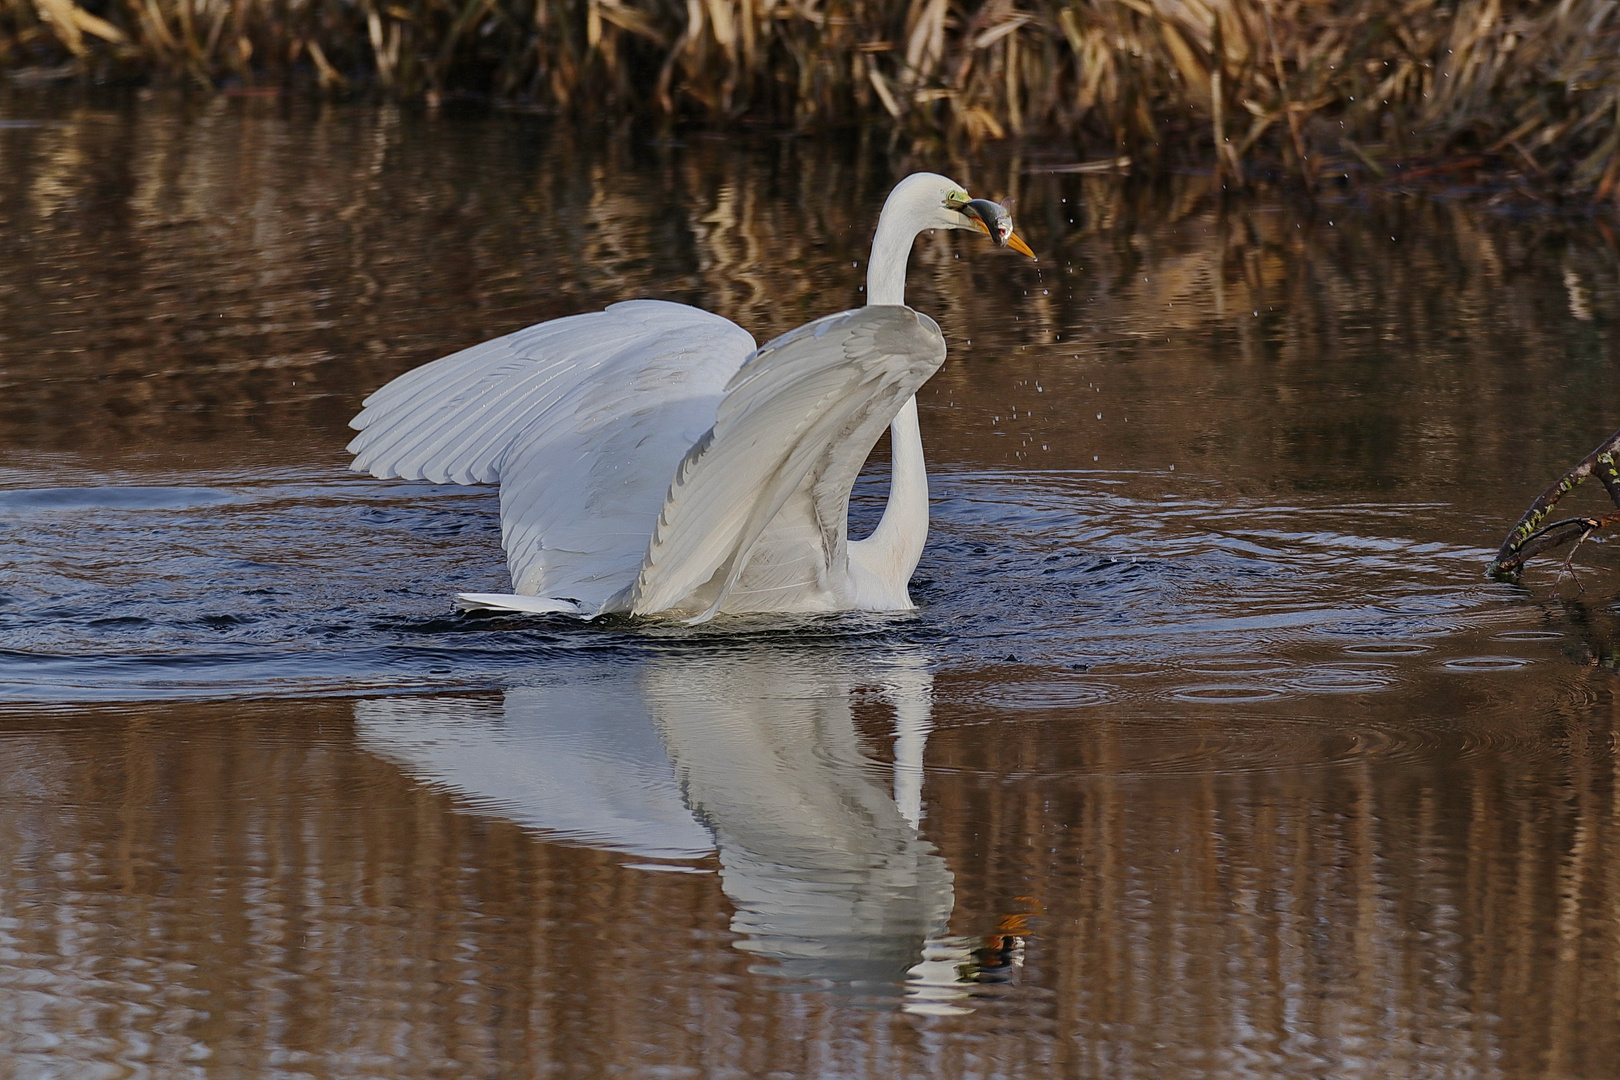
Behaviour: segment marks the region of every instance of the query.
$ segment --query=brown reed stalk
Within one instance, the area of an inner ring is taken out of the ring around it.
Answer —
[[[1356,175],[1396,183],[1411,165],[1470,155],[1549,187],[1610,199],[1620,196],[1620,7],[1607,0],[1258,0],[360,0],[105,0],[94,15],[76,0],[0,0],[0,72],[227,85],[240,81],[333,94],[376,93],[407,99],[473,93],[566,113],[649,116],[721,124],[747,119],[815,128],[876,121],[902,134],[977,143],[1024,133],[1067,136],[1080,159],[1104,155],[1163,162],[1213,156],[1235,183],[1287,164],[1307,186],[1324,177]]]

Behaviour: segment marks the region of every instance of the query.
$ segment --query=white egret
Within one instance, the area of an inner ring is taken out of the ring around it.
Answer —
[[[908,583],[920,557],[928,527],[928,489],[914,393],[943,363],[946,343],[934,321],[904,306],[904,274],[914,238],[927,229],[973,229],[1033,257],[1001,207],[968,194],[943,175],[920,173],[905,178],[892,190],[879,217],[867,277],[868,306],[818,319],[757,348],[750,334],[723,317],[668,301],[639,300],[538,324],[413,369],[373,393],[350,424],[361,432],[349,445],[355,472],[440,483],[500,483],[502,538],[513,581],[513,594],[461,594],[461,607],[579,615],[671,613],[699,622],[719,613],[910,609]],[[893,466],[886,508],[874,532],[862,541],[847,538],[848,500],[858,472],[885,427],[892,428]]]

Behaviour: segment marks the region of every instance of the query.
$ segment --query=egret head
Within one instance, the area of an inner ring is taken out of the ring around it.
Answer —
[[[927,229],[943,228],[976,231],[987,235],[999,246],[1006,246],[1034,259],[1034,252],[1014,232],[1010,213],[1006,207],[987,199],[974,199],[960,184],[940,174],[923,172],[910,175],[897,184],[885,205],[885,218],[892,215],[894,227],[905,231],[908,236]]]
[[[998,246],[1006,246],[1033,258],[1031,248],[1015,235],[1007,209],[989,200],[976,200],[955,181],[936,173],[915,173],[901,180],[889,194],[879,218],[867,275],[867,297],[870,304],[904,304],[905,266],[915,237],[931,229],[958,229],[977,231],[990,237]]]

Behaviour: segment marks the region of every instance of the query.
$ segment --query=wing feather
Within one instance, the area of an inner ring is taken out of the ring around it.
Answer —
[[[801,610],[840,607],[848,574],[846,526],[849,492],[866,456],[899,409],[942,364],[946,345],[934,321],[902,306],[872,306],[816,320],[763,346],[730,381],[711,430],[681,459],[634,586],[609,604],[638,613],[682,610],[706,619],[721,610]]]
[[[751,335],[725,318],[683,305],[660,301],[631,301],[597,312],[545,322],[461,351],[404,374],[369,397],[351,424],[361,431],[349,445],[356,472],[445,483],[501,482],[502,532],[516,594],[567,599],[589,614],[635,577],[674,469],[694,440],[713,422],[724,385],[755,347]]]

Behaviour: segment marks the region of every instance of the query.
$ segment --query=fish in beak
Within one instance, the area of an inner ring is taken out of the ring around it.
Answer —
[[[1003,205],[987,199],[972,199],[956,209],[968,217],[999,246],[1008,247],[1032,259],[1036,258],[1035,253],[1014,231],[1010,212]]]

